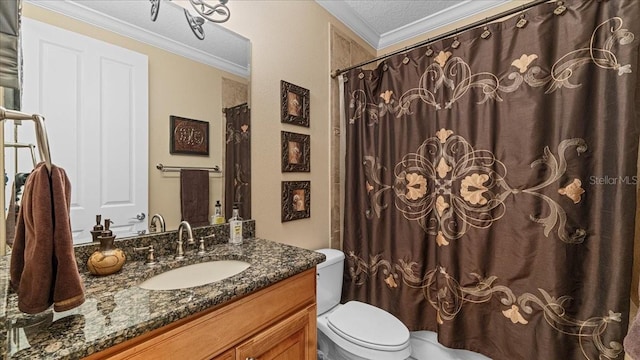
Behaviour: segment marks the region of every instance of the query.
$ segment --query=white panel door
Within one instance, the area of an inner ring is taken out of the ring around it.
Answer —
[[[95,216],[99,214],[112,220],[111,228],[118,237],[129,236],[146,229],[148,208],[148,62],[146,56],[135,52],[23,17],[24,89],[22,110],[29,113],[39,113],[44,116],[50,142],[52,162],[66,170],[72,185],[71,223],[75,243],[91,241],[90,231],[95,223]],[[19,142],[35,142],[33,125],[24,121],[19,130]],[[28,150],[19,151],[18,171],[30,171],[32,166]],[[10,139],[13,131],[7,128],[5,138]],[[9,157],[6,164],[14,164],[13,158]]]

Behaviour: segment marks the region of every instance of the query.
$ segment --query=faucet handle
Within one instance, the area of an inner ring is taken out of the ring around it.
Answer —
[[[203,256],[201,255],[205,255],[205,247],[204,243],[205,243],[204,237],[200,237],[199,242],[199,248],[197,254],[198,255]]]
[[[180,238],[177,242],[176,254],[174,258],[176,260],[180,260],[184,259],[183,242]]]
[[[149,245],[149,246],[134,248],[134,251],[143,251],[148,250],[147,259],[146,257],[145,264],[148,265],[152,265],[156,263],[154,255],[154,252],[153,245]]]

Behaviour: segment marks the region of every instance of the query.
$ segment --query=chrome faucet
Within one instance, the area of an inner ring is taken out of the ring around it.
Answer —
[[[193,237],[192,229],[190,225],[187,221],[182,221],[178,227],[178,233],[177,252],[175,257],[176,261],[184,258],[183,246],[183,242],[182,238],[183,228],[186,229],[188,238],[186,239],[187,244],[195,244]]]
[[[150,232],[154,232],[158,231],[156,226],[155,221],[158,220],[160,227],[160,232],[164,232],[166,231],[166,227],[164,218],[159,214],[155,214],[151,217],[150,222]]]

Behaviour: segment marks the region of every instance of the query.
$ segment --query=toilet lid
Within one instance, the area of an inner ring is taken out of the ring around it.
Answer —
[[[376,350],[393,351],[404,349],[407,345],[410,336],[409,331],[403,323],[391,314],[381,309],[368,304],[356,301],[350,301],[337,309],[328,316],[327,321],[329,328],[343,338],[351,342],[361,346]]]

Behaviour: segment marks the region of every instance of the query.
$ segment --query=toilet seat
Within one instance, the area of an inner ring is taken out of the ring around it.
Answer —
[[[392,352],[406,349],[409,342],[410,334],[406,326],[391,314],[381,309],[368,304],[356,301],[350,301],[337,309],[327,317],[327,325],[332,331],[344,339],[349,342],[369,349]]]

